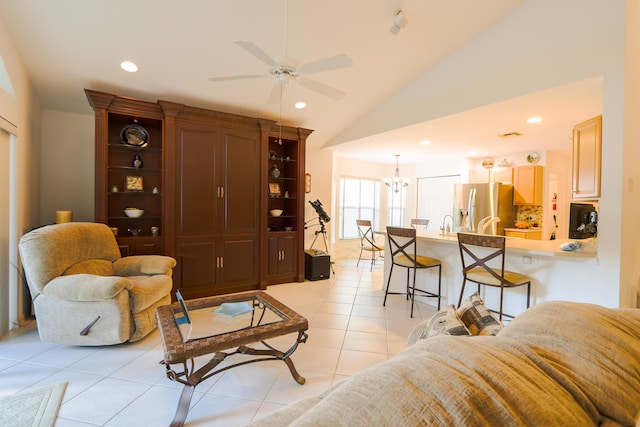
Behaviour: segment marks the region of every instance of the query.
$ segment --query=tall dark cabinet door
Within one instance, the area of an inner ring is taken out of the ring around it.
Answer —
[[[176,120],[175,181],[175,245],[178,264],[174,280],[175,286],[180,289],[185,298],[192,298],[257,289],[259,285],[259,215],[258,208],[260,200],[259,134],[224,128],[211,124]]]
[[[218,203],[220,190],[216,178],[216,143],[218,136],[217,130],[211,126],[180,122],[177,125],[177,134],[175,160],[176,170],[176,180],[175,184],[176,194],[176,236],[199,235],[211,235],[217,233],[218,229],[217,220]]]
[[[231,234],[258,233],[259,214],[258,209],[260,197],[259,185],[260,181],[259,148],[258,134],[252,133],[244,133],[240,131],[225,131],[222,136],[220,153],[224,156],[224,164],[220,166],[223,171],[221,186],[224,192],[223,196],[224,210],[221,214],[224,222],[220,231],[225,234]]]

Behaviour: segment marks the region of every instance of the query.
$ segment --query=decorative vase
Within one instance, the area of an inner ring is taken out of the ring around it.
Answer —
[[[273,178],[278,178],[280,175],[280,171],[277,167],[276,165],[273,165],[270,171],[270,176]]]
[[[133,159],[132,164],[133,167],[138,168],[142,167],[143,163],[140,156],[136,154]]]

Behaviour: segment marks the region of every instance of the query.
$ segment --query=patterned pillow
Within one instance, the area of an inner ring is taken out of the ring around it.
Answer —
[[[504,327],[503,323],[488,310],[478,292],[472,295],[458,308],[457,313],[462,322],[468,329],[472,335],[495,335]]]
[[[422,332],[418,339],[429,338],[438,335],[456,335],[469,336],[471,333],[459,318],[454,305],[450,305],[440,310],[431,318],[426,327]]]

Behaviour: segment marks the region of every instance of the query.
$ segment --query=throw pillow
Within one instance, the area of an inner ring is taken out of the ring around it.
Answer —
[[[496,317],[489,310],[485,305],[478,292],[472,295],[458,308],[457,313],[462,322],[468,329],[472,335],[496,335],[504,326],[502,322]]]
[[[432,317],[419,337],[419,339],[429,338],[438,335],[456,335],[469,336],[471,333],[457,315],[456,310],[454,305],[450,305],[440,310]]]

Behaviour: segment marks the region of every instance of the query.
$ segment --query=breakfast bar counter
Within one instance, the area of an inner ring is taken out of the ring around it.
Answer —
[[[587,292],[598,263],[597,244],[596,239],[576,240],[565,239],[553,240],[535,240],[511,237],[506,237],[506,269],[528,275],[533,279],[531,290],[531,305],[550,300],[562,300],[582,302],[581,296]],[[440,259],[442,263],[442,306],[453,304],[457,304],[462,282],[462,270],[456,233],[443,234],[426,230],[417,230],[418,254]],[[525,310],[526,304],[526,288],[506,289],[504,299],[505,311],[517,314]],[[417,272],[416,286],[433,291],[437,289],[437,271],[422,270]],[[391,279],[390,290],[403,293],[406,286],[406,273],[401,269],[395,269]],[[482,296],[490,307],[496,307],[499,296],[499,289],[484,286],[481,290]],[[384,263],[384,280],[383,287],[386,287],[390,267],[389,252],[386,248]],[[561,246],[572,242],[579,242],[581,247],[573,251],[562,250]],[[465,292],[466,297],[477,288],[472,285]],[[426,304],[435,305],[435,299],[422,299]]]

